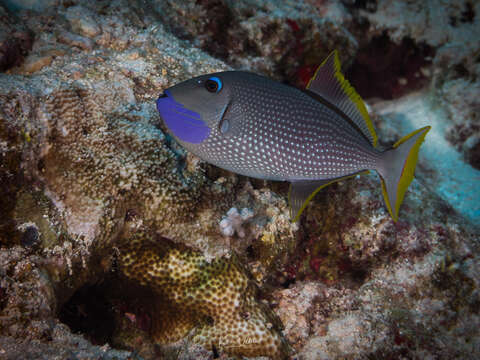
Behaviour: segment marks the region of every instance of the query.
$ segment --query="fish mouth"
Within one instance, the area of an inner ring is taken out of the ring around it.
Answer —
[[[186,142],[197,144],[202,142],[207,138],[210,133],[210,129],[203,120],[200,114],[192,110],[187,108],[181,103],[176,101],[174,97],[169,90],[165,90],[163,94],[156,100],[157,109],[160,115],[170,132],[180,140]]]

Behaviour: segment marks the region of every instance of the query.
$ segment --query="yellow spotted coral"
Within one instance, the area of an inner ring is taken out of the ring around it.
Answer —
[[[273,359],[283,359],[289,354],[289,348],[279,329],[279,321],[267,307],[257,300],[256,295],[258,291],[256,286],[249,278],[246,271],[235,257],[215,259],[210,263],[199,253],[173,243],[164,238],[153,239],[142,232],[124,241],[120,247],[119,266],[124,275],[144,286],[148,286],[159,295],[153,324],[152,335],[158,343],[165,344],[174,342],[184,337],[193,329],[193,341],[209,349],[214,347],[218,350],[232,355],[253,356],[268,356]]]

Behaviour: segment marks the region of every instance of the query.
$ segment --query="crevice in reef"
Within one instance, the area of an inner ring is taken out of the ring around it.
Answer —
[[[6,307],[7,303],[6,289],[2,287],[0,287],[0,311],[1,311]]]
[[[111,343],[112,336],[115,328],[114,313],[111,302],[106,291],[108,286],[104,283],[89,285],[85,285],[76,291],[72,296],[61,308],[59,314],[60,321],[69,326],[73,333],[81,333],[93,344],[102,345],[106,343]]]
[[[449,22],[451,26],[456,27],[460,25],[462,23],[473,23],[476,13],[471,1],[467,1],[464,3],[464,7],[460,15],[460,17],[450,16],[449,18]]]
[[[166,317],[159,316],[159,321],[155,321],[155,315],[158,315],[157,310],[162,307],[172,309],[167,301],[147,287],[142,286],[121,276],[117,271],[113,271],[98,283],[85,285],[76,291],[60,309],[58,316],[59,320],[65,324],[75,333],[79,333],[95,345],[103,345],[107,343],[119,349],[139,351],[140,355],[149,358],[158,358],[161,349],[153,345],[154,341],[151,335],[158,327],[170,325],[162,322]]]
[[[364,10],[372,13],[376,12],[377,8],[378,5],[376,0],[342,0],[342,2],[346,8],[354,10]]]
[[[33,32],[23,26],[18,18],[9,11],[8,16],[0,16],[0,27],[8,29],[8,32],[0,32],[0,72],[4,72],[14,67],[21,65],[31,50],[33,46],[35,36]]]
[[[0,194],[0,246],[3,245],[9,247],[20,243],[21,233],[17,228],[16,222],[14,218],[15,207],[17,203],[17,194],[24,185],[23,173],[20,171],[21,155],[14,151],[7,151],[0,155],[0,187],[2,190]]]
[[[346,77],[363,98],[371,98],[394,99],[414,90],[420,89],[428,83],[431,76],[429,68],[434,54],[434,49],[426,44],[417,44],[412,38],[405,38],[398,44],[391,40],[385,32],[381,35],[376,37],[360,48],[353,64],[346,72]]]

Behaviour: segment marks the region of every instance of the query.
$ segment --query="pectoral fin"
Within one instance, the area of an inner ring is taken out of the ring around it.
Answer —
[[[237,110],[234,105],[231,101],[224,105],[219,111],[219,116],[218,129],[222,135],[227,137],[238,136],[242,133],[242,122],[234,119],[239,119],[235,112],[238,112],[238,108]]]

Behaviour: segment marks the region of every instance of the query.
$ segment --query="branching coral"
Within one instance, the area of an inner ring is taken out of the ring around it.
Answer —
[[[236,232],[238,236],[242,238],[245,236],[245,232],[243,228],[242,229],[242,224],[253,217],[253,211],[247,208],[242,209],[240,213],[238,212],[237,208],[233,207],[227,213],[225,217],[221,220],[219,224],[221,233],[226,236],[232,236]]]

